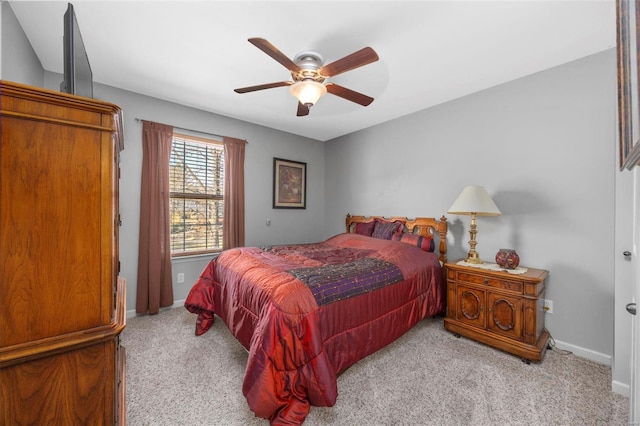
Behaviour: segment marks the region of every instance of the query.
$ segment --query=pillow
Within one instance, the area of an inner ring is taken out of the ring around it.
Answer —
[[[372,236],[375,224],[375,221],[369,221],[371,222],[363,223],[356,223],[355,226],[355,233],[367,236]]]
[[[385,239],[389,240],[394,233],[403,231],[403,223],[398,221],[390,222],[376,219],[374,228],[371,236],[375,238]]]
[[[395,232],[392,236],[391,240],[403,242],[417,247],[425,251],[430,252],[434,252],[435,248],[434,242],[432,238],[427,236],[427,237],[416,234],[405,233],[399,232]]]

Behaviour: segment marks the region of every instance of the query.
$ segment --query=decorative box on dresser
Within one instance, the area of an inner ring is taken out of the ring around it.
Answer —
[[[117,106],[104,102],[4,81],[0,83],[0,425],[46,424],[67,425],[109,425],[125,423],[125,352],[118,338],[125,325],[125,280],[119,277],[118,240],[120,222],[118,208],[119,156],[123,148],[121,111]]]
[[[459,265],[454,262],[445,264],[447,279],[447,314],[444,322],[445,328],[458,336],[464,336],[516,355],[526,362],[542,360],[548,345],[549,334],[544,325],[543,299],[548,271],[529,267],[525,273],[514,274],[503,271],[497,271],[475,267]]]

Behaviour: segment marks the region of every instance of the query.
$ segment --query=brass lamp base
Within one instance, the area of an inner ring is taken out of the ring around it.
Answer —
[[[476,252],[472,253],[469,253],[467,259],[465,259],[465,262],[475,264],[482,264],[483,262],[479,257],[478,253]]]
[[[476,264],[481,264],[484,262],[480,258],[478,253],[476,252],[475,247],[477,245],[476,236],[477,232],[476,217],[476,213],[472,212],[471,214],[470,235],[470,239],[469,243],[470,247],[470,250],[468,254],[468,258],[465,261],[469,263]]]

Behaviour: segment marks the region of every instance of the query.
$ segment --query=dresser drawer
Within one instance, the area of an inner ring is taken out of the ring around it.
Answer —
[[[489,287],[502,289],[520,293],[523,291],[523,282],[507,280],[488,276],[477,275],[463,271],[456,271],[456,280],[461,282],[470,283],[489,286]]]

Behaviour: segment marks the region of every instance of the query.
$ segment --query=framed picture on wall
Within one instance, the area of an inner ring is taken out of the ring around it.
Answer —
[[[616,0],[617,30],[617,58],[618,80],[618,113],[620,170],[633,169],[640,161],[640,145],[639,141],[640,129],[640,104],[638,54],[639,40],[638,13],[640,13],[640,0]]]
[[[307,164],[303,162],[299,162],[277,158],[274,158],[273,193],[273,208],[281,208],[302,209],[306,209],[306,174]]]

